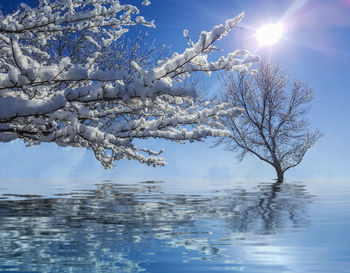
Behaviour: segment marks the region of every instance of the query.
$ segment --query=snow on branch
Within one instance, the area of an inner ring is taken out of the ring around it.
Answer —
[[[165,160],[159,156],[162,151],[153,151],[145,147],[139,147],[134,144],[136,139],[161,138],[182,143],[186,141],[199,141],[209,136],[224,136],[228,133],[219,121],[219,117],[227,115],[235,116],[241,112],[238,108],[230,109],[226,103],[218,104],[213,101],[201,101],[197,96],[195,85],[189,86],[180,83],[194,72],[200,71],[208,73],[219,70],[248,70],[252,62],[258,61],[258,57],[245,50],[237,50],[212,62],[207,61],[208,55],[217,49],[213,45],[237,25],[244,15],[242,14],[222,25],[215,26],[211,31],[201,33],[197,43],[193,43],[181,53],[174,53],[171,57],[155,62],[152,68],[144,65],[146,60],[151,58],[152,51],[143,48],[143,38],[136,38],[129,47],[122,38],[133,25],[141,25],[154,28],[153,21],[147,21],[135,6],[120,3],[116,0],[41,0],[35,9],[21,3],[21,10],[6,16],[0,16],[0,112],[0,142],[6,142],[19,138],[29,145],[52,142],[62,146],[82,147],[92,149],[96,157],[106,169],[112,167],[115,161],[125,158],[135,160],[152,166],[165,165]],[[142,6],[148,6],[151,1],[143,1]],[[125,56],[131,56],[128,60]]]

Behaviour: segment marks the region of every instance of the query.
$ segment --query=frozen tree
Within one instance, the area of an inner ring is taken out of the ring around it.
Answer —
[[[300,164],[305,154],[323,134],[318,130],[313,130],[309,128],[309,124],[305,117],[313,97],[312,89],[300,81],[296,81],[291,85],[289,84],[288,75],[282,71],[278,66],[273,66],[264,60],[260,65],[256,75],[244,73],[231,73],[229,72],[222,77],[222,82],[226,90],[224,100],[229,103],[232,107],[241,107],[244,111],[239,118],[231,117],[221,117],[221,122],[231,131],[231,135],[219,138],[218,144],[226,144],[227,149],[230,151],[238,152],[238,159],[243,160],[247,153],[253,154],[261,160],[269,164],[275,168],[278,180],[283,181],[285,172],[291,168]]]
[[[243,14],[227,21],[225,25],[218,25],[208,32],[203,31],[200,35],[199,40],[181,53],[175,53],[170,57],[156,62],[154,66],[146,65],[142,59],[132,56],[127,59],[125,53],[131,52],[130,47],[126,50],[118,43],[129,29],[137,24],[154,28],[154,23],[139,15],[139,10],[134,6],[120,3],[116,0],[39,0],[38,7],[32,8],[22,3],[20,11],[0,17],[0,142],[7,142],[19,138],[29,145],[39,144],[43,142],[53,142],[58,145],[91,148],[96,156],[106,169],[112,167],[114,162],[124,158],[131,159],[154,166],[165,164],[164,159],[158,156],[162,151],[153,151],[145,147],[140,147],[135,144],[136,139],[161,138],[179,142],[201,140],[209,136],[222,136],[230,133],[220,125],[218,117],[226,115],[236,115],[240,110],[236,108],[228,108],[226,103],[216,104],[211,101],[201,101],[197,99],[197,90],[192,86],[187,86],[181,83],[195,72],[201,71],[208,73],[219,70],[248,70],[251,63],[258,58],[245,50],[237,50],[212,62],[207,61],[207,55],[218,49],[213,44],[227,34],[242,19]],[[151,1],[142,1],[143,5],[148,6]]]

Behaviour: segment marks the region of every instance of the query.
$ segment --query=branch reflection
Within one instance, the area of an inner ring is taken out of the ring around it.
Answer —
[[[301,184],[276,183],[272,184],[265,183],[250,191],[241,188],[237,188],[205,195],[177,194],[164,193],[160,182],[147,182],[129,185],[108,183],[98,184],[94,190],[83,190],[67,194],[57,194],[56,198],[39,198],[35,196],[21,196],[27,198],[23,200],[0,200],[0,270],[6,268],[25,271],[36,270],[43,272],[67,272],[79,268],[78,272],[104,272],[107,267],[109,272],[139,272],[157,262],[157,256],[165,249],[180,252],[184,260],[196,259],[209,261],[225,259],[225,250],[227,246],[240,244],[249,238],[249,234],[262,235],[281,232],[288,227],[300,227],[308,225],[307,207],[312,198]],[[2,198],[12,196],[8,194]]]

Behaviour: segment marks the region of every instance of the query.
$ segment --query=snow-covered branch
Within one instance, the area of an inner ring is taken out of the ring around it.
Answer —
[[[116,47],[130,27],[139,24],[154,28],[153,22],[144,20],[137,8],[131,5],[122,5],[116,0],[40,0],[37,8],[31,8],[23,3],[20,11],[0,18],[0,141],[5,142],[20,138],[29,145],[44,142],[54,142],[59,145],[92,148],[97,159],[107,168],[112,167],[115,161],[126,158],[155,166],[166,164],[159,156],[161,152],[155,152],[143,147],[137,147],[134,143],[134,139],[162,138],[179,142],[201,140],[209,136],[223,136],[229,134],[219,122],[218,117],[228,115],[237,115],[240,109],[231,109],[225,104],[216,104],[212,101],[200,102],[195,86],[186,87],[180,83],[194,72],[201,71],[208,73],[219,70],[248,70],[252,62],[258,61],[258,57],[250,54],[245,50],[237,50],[212,62],[207,61],[208,55],[215,50],[214,43],[228,33],[243,18],[242,14],[222,25],[216,26],[210,31],[201,33],[198,42],[193,44],[181,53],[175,53],[170,57],[159,61],[152,67],[144,66],[144,60],[150,57],[150,52],[135,53],[142,45],[142,40],[135,40],[136,45],[131,48],[121,46],[122,51],[133,50],[126,64],[118,61],[115,52]],[[149,5],[150,1],[143,1],[143,5]]]

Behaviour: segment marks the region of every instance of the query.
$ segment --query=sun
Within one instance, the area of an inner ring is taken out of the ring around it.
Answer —
[[[283,33],[283,26],[280,22],[275,24],[268,24],[261,27],[256,33],[256,37],[260,46],[272,45],[278,42],[281,37]]]

